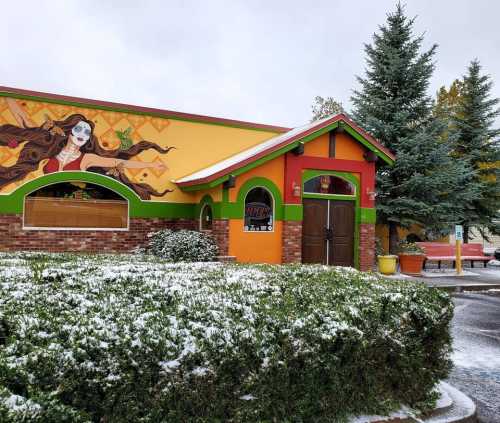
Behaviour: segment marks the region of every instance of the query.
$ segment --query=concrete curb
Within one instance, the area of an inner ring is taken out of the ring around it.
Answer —
[[[432,288],[435,288],[445,290],[449,292],[477,291],[486,291],[494,289],[500,290],[500,284],[465,284],[461,285],[457,284],[451,284],[447,285],[428,285]]]
[[[349,423],[444,423],[477,423],[476,407],[474,403],[470,398],[454,387],[444,382],[440,382],[438,388],[442,396],[438,401],[436,409],[424,416],[412,417],[409,416],[409,410],[403,409],[388,416],[364,416],[354,417],[349,420]]]

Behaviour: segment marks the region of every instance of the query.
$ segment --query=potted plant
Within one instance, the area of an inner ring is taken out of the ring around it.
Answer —
[[[406,240],[402,240],[398,245],[398,254],[401,271],[401,273],[418,276],[421,275],[424,259],[425,261],[425,254],[423,249],[413,242],[409,242]]]
[[[395,255],[385,254],[380,238],[377,238],[375,248],[376,252],[379,272],[385,275],[391,275],[396,272],[397,258],[399,258]]]

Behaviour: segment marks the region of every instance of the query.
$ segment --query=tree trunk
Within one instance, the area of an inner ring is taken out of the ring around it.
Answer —
[[[468,243],[469,239],[469,227],[465,225],[463,227],[463,243]]]
[[[397,226],[396,222],[390,222],[388,223],[389,229],[389,250],[390,254],[396,254],[397,252],[397,247],[399,240],[398,232],[397,230],[398,226]]]

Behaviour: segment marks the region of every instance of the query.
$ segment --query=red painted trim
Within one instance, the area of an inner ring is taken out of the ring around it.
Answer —
[[[228,174],[235,170],[240,168],[276,151],[283,147],[303,138],[317,131],[338,121],[342,121],[353,128],[357,132],[365,138],[378,149],[384,152],[387,156],[393,160],[395,160],[395,156],[386,148],[379,143],[378,141],[363,130],[343,114],[339,114],[329,119],[314,126],[309,129],[299,133],[283,142],[269,148],[239,162],[225,168],[209,176],[185,182],[177,182],[177,185],[181,187],[196,185],[208,183]]]
[[[287,152],[285,159],[285,189],[284,198],[285,204],[301,204],[302,198],[293,196],[293,184],[301,184],[302,175],[302,171],[306,169],[317,170],[327,170],[343,172],[360,173],[360,207],[374,208],[374,201],[369,198],[368,191],[375,191],[375,164],[362,161],[345,160],[330,158],[323,158],[308,156],[296,156]]]
[[[111,108],[125,109],[131,112],[138,112],[157,115],[167,118],[175,118],[198,121],[205,123],[213,123],[255,129],[270,130],[268,131],[281,133],[289,131],[292,128],[250,122],[195,114],[173,111],[162,109],[145,107],[127,104],[90,99],[49,93],[28,90],[10,87],[0,86],[0,91],[2,92],[30,96],[40,97],[54,100],[58,100]]]

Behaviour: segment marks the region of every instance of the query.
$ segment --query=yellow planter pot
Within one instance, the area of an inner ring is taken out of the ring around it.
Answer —
[[[397,256],[393,255],[386,255],[382,256],[378,256],[378,264],[379,272],[386,275],[391,275],[395,273],[396,272]]]

